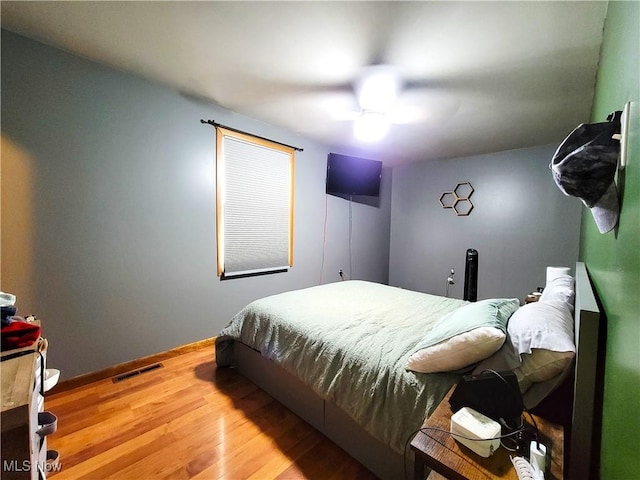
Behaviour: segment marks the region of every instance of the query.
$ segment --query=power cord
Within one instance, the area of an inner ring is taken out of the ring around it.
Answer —
[[[428,436],[439,443],[444,447],[451,451],[451,449],[435,438],[427,433],[427,430],[443,432],[454,437],[470,440],[479,440],[476,438],[472,438],[435,427],[421,427],[410,434],[405,443],[403,455],[404,465],[404,479],[408,480],[407,467],[407,452],[410,441],[420,432]],[[534,417],[524,404],[522,398],[520,391],[515,389],[499,372],[491,369],[485,369],[481,373],[490,373],[501,379],[508,387],[513,394],[516,401],[529,416],[535,430],[534,438],[536,442],[537,447],[540,448],[539,436],[539,430]],[[504,438],[510,440],[514,437],[518,437],[522,440],[522,435],[529,430],[524,423],[524,418],[521,414],[520,419],[520,426],[511,428],[504,419],[500,419],[500,423],[506,428],[513,431],[500,436],[482,440],[500,440],[501,445],[506,449],[510,451],[517,451],[518,441],[515,441],[516,448],[509,448],[503,442]]]
[[[449,293],[449,286],[455,284],[454,278],[455,270],[451,267],[449,276],[447,277],[445,291],[445,297],[448,297]]]
[[[455,438],[460,438],[474,441],[478,441],[478,438],[470,437],[460,434],[451,432],[447,430],[436,427],[421,427],[421,428],[414,430],[408,437],[405,443],[403,455],[404,476],[405,480],[408,480],[407,463],[407,453],[409,444],[417,433],[422,433],[434,440],[448,450],[452,451],[449,447],[427,433],[427,431],[435,431],[447,434]],[[506,438],[510,438],[518,435],[525,431],[524,422],[522,422],[523,428],[495,437],[484,439],[481,441],[500,440],[502,445],[502,440]],[[507,450],[511,450],[505,447]]]
[[[327,227],[328,209],[328,194],[325,194],[325,203],[324,214],[323,231],[322,254],[321,266],[320,271],[320,279],[319,284],[321,285],[323,281],[323,273],[325,262],[326,240]]]
[[[476,437],[471,437],[456,433],[451,432],[447,430],[435,427],[421,427],[418,431],[426,434],[425,430],[430,430],[448,434],[454,437],[460,438],[473,441],[483,441],[500,440],[514,436],[522,432],[520,430],[513,431],[499,436],[488,438],[479,439]]]
[[[539,430],[535,419],[531,413],[524,404],[520,391],[516,391],[514,387],[498,372],[492,369],[486,369],[481,372],[482,373],[488,372],[493,374],[499,378],[508,386],[510,391],[513,393],[514,397],[518,403],[522,408],[529,416],[531,420],[534,427],[535,431],[534,439],[538,448],[540,448],[539,435]]]
[[[353,197],[354,196],[350,195],[349,200],[349,247],[348,245],[349,251],[348,253],[349,257],[349,278],[352,279],[353,277],[352,253],[352,234],[353,216],[352,209],[353,201]]]

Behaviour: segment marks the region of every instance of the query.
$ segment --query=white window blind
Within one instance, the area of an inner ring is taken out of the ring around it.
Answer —
[[[218,248],[218,275],[228,277],[284,270],[292,266],[293,234],[293,171],[294,149],[245,134],[217,127],[217,206]]]

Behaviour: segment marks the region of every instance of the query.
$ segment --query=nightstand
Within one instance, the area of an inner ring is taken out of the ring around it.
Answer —
[[[429,430],[418,432],[411,442],[411,446],[415,454],[414,480],[425,480],[425,467],[431,468],[432,472],[428,479],[444,477],[451,480],[467,479],[471,480],[493,478],[519,480],[510,459],[512,453],[501,447],[492,455],[485,459],[463,445],[455,441],[449,433],[452,412],[449,403],[449,399],[456,386],[454,386],[433,413],[425,422],[423,427],[431,427],[441,429],[446,431]],[[555,479],[559,480],[563,478],[564,431],[562,427],[551,423],[538,416],[534,416],[539,429],[541,440],[550,451],[551,459],[551,467],[545,473],[545,480]],[[525,414],[526,421],[530,423],[530,418]]]

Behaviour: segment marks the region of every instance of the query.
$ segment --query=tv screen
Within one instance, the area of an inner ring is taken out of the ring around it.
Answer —
[[[326,193],[339,196],[350,195],[372,196],[376,197],[379,196],[379,192],[382,168],[382,162],[374,160],[338,154],[330,153],[328,156],[327,166]]]

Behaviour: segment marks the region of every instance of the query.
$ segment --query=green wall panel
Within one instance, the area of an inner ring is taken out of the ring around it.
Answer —
[[[583,209],[580,256],[587,266],[607,317],[607,332],[603,410],[602,443],[600,465],[601,479],[640,479],[640,456],[637,449],[640,444],[640,420],[637,412],[640,405],[640,147],[639,140],[640,127],[637,114],[631,119],[633,139],[629,147],[630,163],[618,179],[621,201],[619,225],[615,231],[603,235],[599,233],[588,209]],[[593,122],[604,121],[610,112],[621,109],[627,101],[640,101],[640,2],[609,2],[601,53],[592,117]]]

